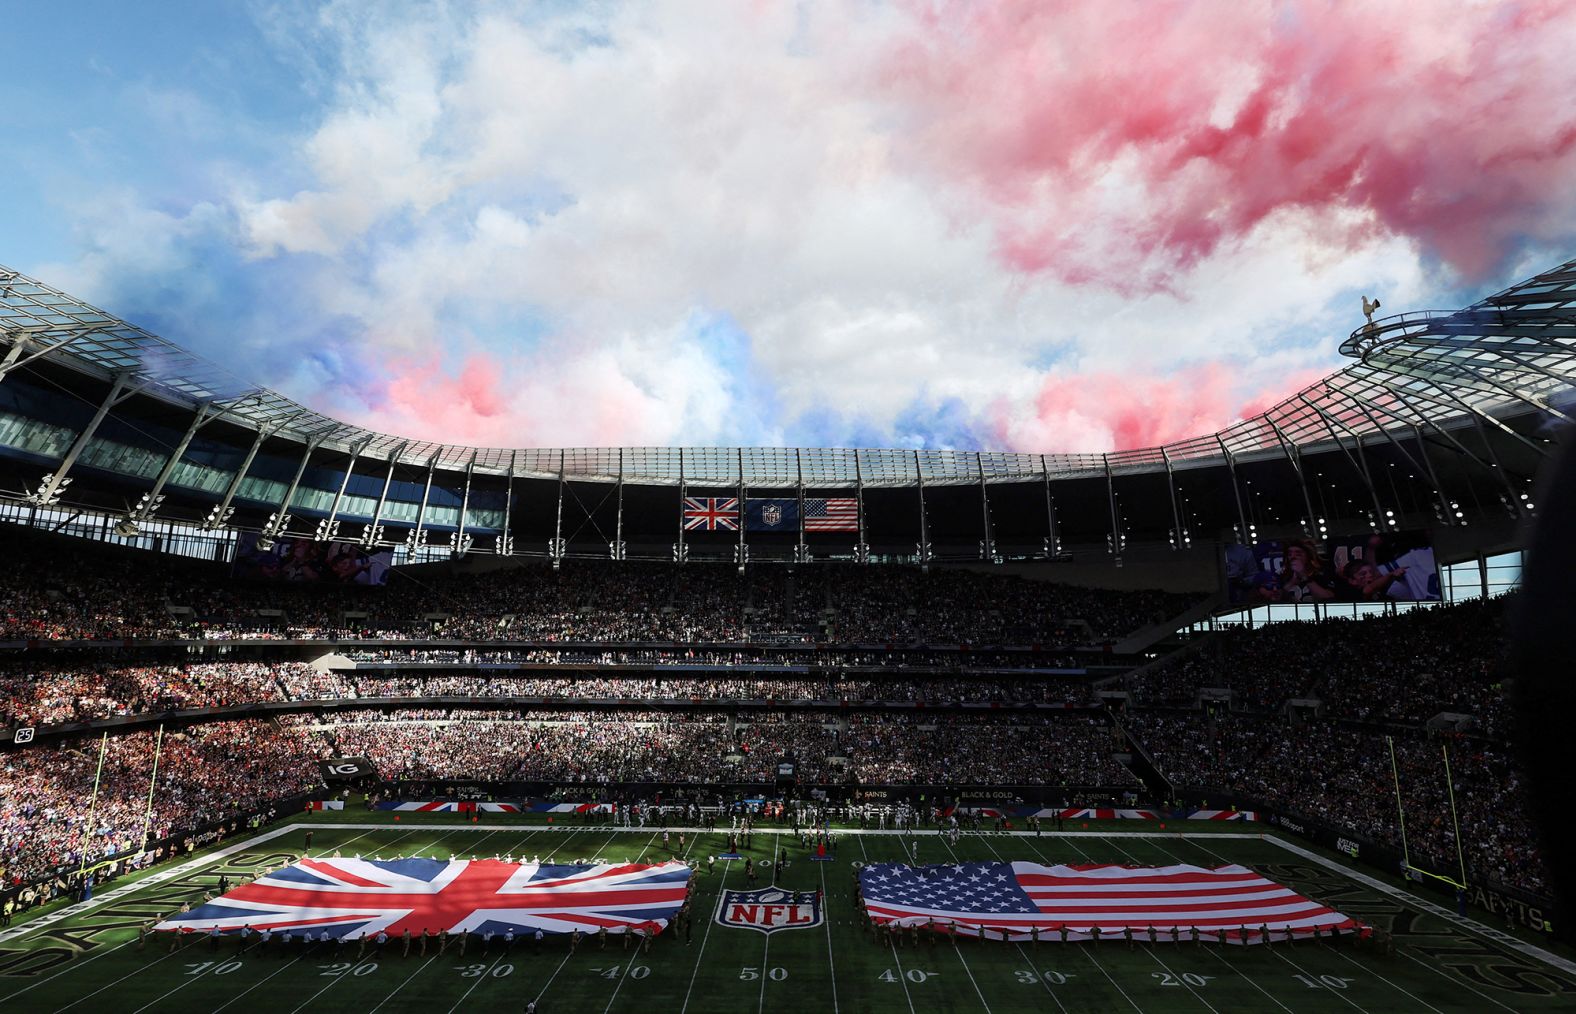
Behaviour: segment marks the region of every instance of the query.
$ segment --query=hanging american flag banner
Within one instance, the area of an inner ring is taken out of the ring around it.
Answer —
[[[684,497],[682,504],[684,530],[719,530],[738,531],[739,507],[737,498],[702,498]]]
[[[216,928],[223,934],[268,930],[357,938],[385,931],[392,937],[426,932],[502,932],[559,934],[595,932],[605,926],[611,935],[630,931],[661,932],[685,900],[690,870],[684,863],[602,865],[550,865],[489,860],[441,860],[417,858],[379,860],[307,859],[271,872],[202,905],[157,924],[156,930],[206,934]]]
[[[823,531],[857,531],[859,526],[858,500],[854,498],[810,498],[805,500],[804,513],[804,528],[806,532]]]
[[[1266,927],[1271,940],[1337,932],[1368,934],[1368,927],[1236,864],[1211,868],[1187,865],[1136,867],[1117,865],[1045,865],[1023,862],[975,862],[917,868],[899,864],[871,864],[858,877],[866,908],[874,921],[992,939],[1028,940],[1037,928],[1040,940],[1059,940],[1064,926],[1069,940],[1082,940],[1118,937],[1130,930],[1140,939],[1161,941],[1190,940],[1195,927],[1202,939],[1238,943],[1262,943]]]

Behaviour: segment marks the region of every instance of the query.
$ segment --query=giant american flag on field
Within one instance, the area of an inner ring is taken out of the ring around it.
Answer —
[[[1239,865],[1140,867],[1117,865],[1046,865],[1024,862],[972,862],[919,868],[891,863],[867,865],[858,876],[867,912],[875,921],[995,939],[1029,939],[1037,926],[1042,939],[1059,938],[1064,925],[1071,940],[1091,939],[1095,926],[1106,939],[1122,935],[1130,927],[1143,940],[1153,927],[1156,940],[1190,939],[1194,926],[1206,940],[1224,932],[1226,942],[1260,943],[1266,925],[1272,939],[1332,932],[1366,932],[1365,926]]]
[[[568,865],[471,860],[333,858],[303,860],[264,875],[190,911],[172,916],[154,928],[167,931],[239,933],[242,929],[320,933],[353,938],[385,931],[391,936],[432,931],[533,934],[539,927],[545,934],[588,933],[605,927],[612,935],[633,930],[661,932],[685,900],[690,870],[684,863]]]

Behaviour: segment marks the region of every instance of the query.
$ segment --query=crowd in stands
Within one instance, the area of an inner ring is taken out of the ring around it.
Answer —
[[[778,669],[790,670],[807,668],[932,670],[937,671],[993,671],[1080,670],[1090,661],[1075,654],[1037,651],[941,650],[930,648],[763,648],[657,647],[635,648],[570,647],[501,650],[433,648],[405,649],[371,649],[353,645],[339,652],[362,667],[536,668],[550,666],[658,668],[662,667]]]
[[[412,697],[520,697],[550,700],[656,700],[697,703],[738,701],[986,703],[1076,707],[1094,704],[1088,684],[1078,680],[978,678],[859,678],[788,676],[775,678],[709,677],[698,674],[659,677],[484,674],[441,674],[399,675],[385,671],[318,670],[309,663],[280,661],[129,665],[26,666],[0,670],[0,726],[42,726],[187,709],[238,706],[258,703]]]
[[[647,700],[698,701],[769,700],[781,702],[810,701],[919,701],[939,703],[1032,703],[1058,705],[1089,703],[1088,685],[1077,681],[957,679],[878,679],[666,677],[662,678],[445,675],[396,676],[348,672],[320,673],[296,671],[283,681],[291,700],[408,697],[526,697],[553,700]]]
[[[82,665],[67,667],[14,666],[0,671],[0,725],[46,725],[193,708],[221,707],[287,700],[286,684],[311,676],[311,667],[301,663],[224,662],[175,665]]]
[[[98,759],[96,738],[6,750],[0,757],[0,864],[10,884],[89,858],[134,850],[145,829],[154,837],[316,785],[319,756],[367,756],[387,780],[722,783],[773,780],[781,757],[793,756],[803,785],[940,784],[1133,787],[1133,776],[1111,756],[1127,745],[1080,681],[1022,672],[1077,661],[1065,648],[1105,642],[1186,608],[1186,596],[1091,591],[982,572],[818,565],[789,569],[618,565],[523,567],[449,579],[395,575],[387,588],[353,589],[236,584],[215,567],[0,533],[22,562],[0,586],[0,640],[91,638],[445,637],[532,642],[515,648],[345,648],[361,668],[322,672],[301,661],[115,662],[17,652],[0,669],[0,725],[39,725],[245,703],[386,698],[543,698],[550,704],[526,711],[488,700],[482,710],[412,702],[192,726],[165,736],[151,824],[145,811],[155,733],[112,734],[93,824],[86,806]],[[1126,680],[1133,697],[1119,721],[1174,787],[1235,796],[1399,848],[1390,748],[1393,742],[1413,862],[1453,871],[1458,853],[1448,791],[1453,789],[1463,852],[1471,873],[1537,891],[1547,886],[1508,740],[1511,732],[1499,670],[1503,599],[1376,617],[1225,630]],[[1051,713],[1016,709],[718,708],[658,710],[660,701],[1070,704]],[[815,643],[916,644],[1045,644],[1049,652],[817,649]],[[552,647],[552,642],[691,641],[680,647]],[[1441,712],[1470,715],[1466,735],[1424,729]],[[1200,708],[1203,688],[1231,690],[1231,702]],[[703,645],[770,637],[774,650]],[[525,670],[550,665],[604,667],[601,671]],[[590,710],[589,700],[620,700],[618,709]],[[1453,779],[1447,786],[1441,749],[1448,744]],[[1290,699],[1318,702],[1287,713]]]
[[[51,871],[137,851],[145,840],[154,841],[311,788],[321,783],[314,760],[324,748],[310,731],[282,730],[261,721],[213,722],[167,733],[161,741],[153,730],[108,737],[96,802],[92,790],[99,768],[100,738],[77,738],[59,746],[41,744],[0,754],[0,883],[10,886],[37,879]],[[150,784],[157,752],[157,782],[149,810]]]
[[[777,712],[705,713],[705,722],[661,712],[527,712],[504,716],[494,712],[423,710],[394,713],[361,710],[335,715],[325,725],[301,715],[291,721],[323,734],[345,755],[369,757],[384,778],[414,780],[482,778],[516,781],[555,780],[575,782],[650,781],[690,783],[772,781],[778,759],[792,754],[805,784],[966,784],[1125,785],[1135,781],[1111,756],[1121,743],[1101,718],[938,714],[822,716]]]
[[[996,573],[828,564],[791,569],[758,567],[741,576],[728,567],[580,563],[554,570],[538,564],[444,577],[393,570],[387,586],[369,588],[233,581],[221,566],[99,545],[5,526],[0,538],[17,578],[0,591],[0,640],[57,639],[314,637],[342,639],[425,638],[551,642],[741,642],[759,636],[783,643],[1024,643],[1070,645],[1108,642],[1186,608],[1186,595],[1079,588]]]
[[[1538,892],[1546,887],[1528,801],[1510,749],[1491,741],[1451,733],[1429,736],[1410,730],[1383,731],[1309,716],[1299,721],[1282,716],[1229,714],[1216,712],[1128,712],[1122,722],[1148,752],[1175,789],[1200,789],[1246,796],[1280,812],[1308,817],[1400,850],[1402,844],[1395,791],[1398,781],[1406,817],[1407,841],[1414,863],[1455,874],[1459,866],[1449,797],[1452,785],[1467,868],[1475,874]],[[1390,746],[1394,744],[1396,768],[1392,777]],[[1444,752],[1448,747],[1450,776],[1447,780]]]
[[[1502,618],[1510,596],[1443,607],[1411,610],[1394,616],[1273,624],[1255,629],[1234,628],[1213,635],[1194,650],[1131,676],[1127,682],[1140,705],[1191,708],[1201,687],[1232,690],[1234,708],[1275,713],[1290,699],[1318,699],[1326,716],[1373,722],[1423,723],[1443,711],[1475,716],[1481,731],[1493,737],[1506,727],[1506,696],[1495,671],[1502,649]]]

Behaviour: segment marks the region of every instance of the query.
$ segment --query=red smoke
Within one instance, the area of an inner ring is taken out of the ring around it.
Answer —
[[[1065,278],[1155,285],[1282,210],[1309,214],[1336,243],[1376,230],[1408,236],[1472,280],[1482,277],[1527,241],[1568,240],[1576,213],[1576,4],[1537,1],[1497,6],[1458,4],[1432,11],[1410,2],[1254,5],[1153,0],[1143,4],[929,4],[913,16],[913,28],[879,69],[877,87],[894,102],[910,166],[966,185],[981,198],[1008,266]]]
[[[1031,452],[1089,452],[1143,448],[1213,433],[1240,419],[1254,416],[1322,377],[1326,370],[1298,370],[1261,389],[1244,391],[1228,368],[1214,363],[1182,369],[1169,376],[1103,372],[1047,376],[1035,398],[1032,419],[1013,419],[1004,406],[997,411],[998,438],[1004,447]]]

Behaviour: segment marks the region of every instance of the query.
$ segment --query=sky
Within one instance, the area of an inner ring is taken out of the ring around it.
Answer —
[[[0,71],[0,260],[337,418],[410,437],[494,446],[795,445],[1101,452],[1206,434],[1261,410],[1341,365],[1337,343],[1361,322],[1360,295],[1378,295],[1386,312],[1456,308],[1573,256],[1576,224],[1576,3],[1420,2],[920,2],[865,0],[584,3],[0,3],[10,41]]]

